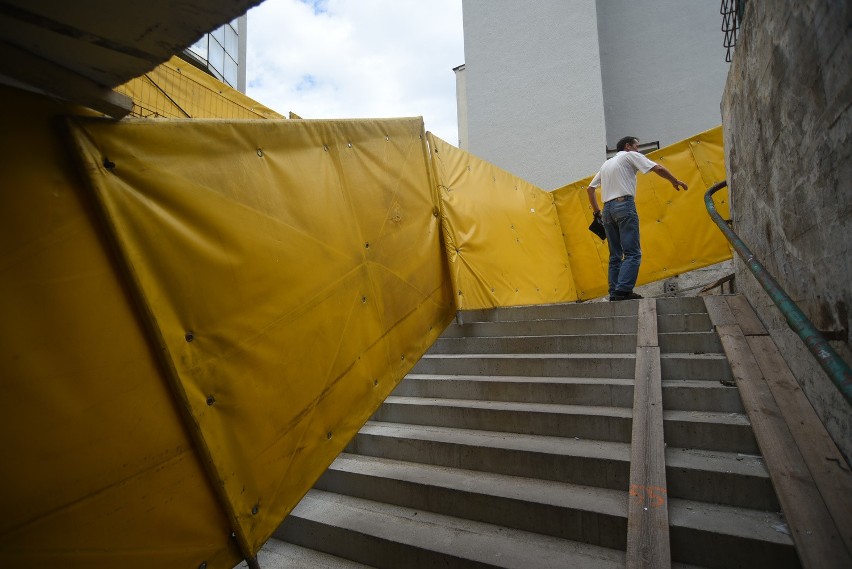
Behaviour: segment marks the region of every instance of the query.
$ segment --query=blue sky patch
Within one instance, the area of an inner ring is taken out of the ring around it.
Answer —
[[[311,6],[315,15],[327,13],[328,9],[327,4],[329,0],[300,0],[305,4]]]
[[[317,78],[310,74],[306,74],[301,77],[301,80],[297,83],[295,88],[297,92],[307,91],[311,90],[317,86],[318,82]]]

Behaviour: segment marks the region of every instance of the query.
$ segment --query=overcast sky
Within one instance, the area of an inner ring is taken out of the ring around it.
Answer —
[[[453,145],[458,145],[454,68],[464,62],[461,0],[266,0],[248,12],[247,95],[285,116],[291,111],[304,118],[353,118],[422,116],[427,130]]]

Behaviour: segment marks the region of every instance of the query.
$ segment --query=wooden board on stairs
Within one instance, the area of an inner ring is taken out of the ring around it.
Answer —
[[[642,299],[639,308],[630,463],[630,476],[626,567],[631,568],[670,568],[671,562],[667,491],[665,469],[665,448],[664,444],[660,352],[658,343],[656,306],[654,299]]]
[[[852,567],[852,555],[847,547],[849,540],[840,534],[849,531],[849,490],[839,491],[849,479],[847,473],[835,472],[835,479],[827,483],[821,459],[825,459],[826,448],[833,445],[818,419],[808,417],[807,406],[795,393],[798,389],[789,383],[795,381],[784,363],[776,358],[766,343],[772,343],[754,314],[745,310],[743,297],[709,296],[704,298],[708,312],[720,338],[756,438],[789,526],[802,565],[807,568]],[[838,499],[841,511],[836,521],[831,514],[839,508],[827,504]],[[823,480],[820,485],[814,480]]]

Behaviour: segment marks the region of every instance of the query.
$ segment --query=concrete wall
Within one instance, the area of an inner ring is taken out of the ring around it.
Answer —
[[[852,159],[852,32],[852,3],[821,0],[778,0],[771,2],[748,2],[723,99],[722,110],[734,229],[819,329],[846,333],[846,339],[830,343],[848,363],[852,358],[848,336],[852,298]],[[848,405],[742,263],[737,263],[737,285],[759,312],[805,392],[848,461],[852,455],[852,414]]]
[[[605,158],[605,134],[595,0],[538,0],[534,2],[520,2],[513,0],[463,0],[468,124],[468,151],[547,190],[551,190],[595,172]]]
[[[645,142],[659,141],[662,147],[717,126],[722,122],[719,106],[729,66],[725,60],[719,3],[705,0],[656,0],[652,2],[638,2],[634,0],[597,0],[598,31],[606,123],[606,140],[609,148],[614,148],[619,139],[628,135],[636,136]]]

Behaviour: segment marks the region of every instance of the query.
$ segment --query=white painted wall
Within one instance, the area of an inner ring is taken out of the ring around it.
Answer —
[[[720,105],[729,67],[725,60],[719,3],[705,0],[597,0],[598,31],[606,122],[606,141],[611,149],[622,136],[633,135],[645,142],[659,140],[662,147],[722,124]]]
[[[595,0],[537,0],[533,3],[510,0],[463,0],[468,151],[547,190],[554,189],[596,171],[605,158],[605,128]]]
[[[458,147],[464,150],[468,150],[468,119],[467,106],[466,83],[465,64],[455,68],[456,86],[457,113],[458,131]],[[446,141],[451,143],[453,141]]]
[[[645,142],[659,141],[662,147],[721,124],[720,104],[729,66],[725,61],[718,1],[694,0],[463,0],[466,70],[458,75],[459,125],[462,148],[549,191],[595,173],[606,157],[605,147],[613,148],[620,137],[633,134]]]

